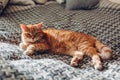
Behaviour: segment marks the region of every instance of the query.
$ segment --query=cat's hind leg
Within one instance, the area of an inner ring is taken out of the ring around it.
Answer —
[[[96,41],[95,44],[96,47],[100,53],[101,54],[99,54],[102,59],[106,60],[111,58],[112,56],[112,50],[110,48],[99,41]]]
[[[85,51],[86,55],[90,56],[92,59],[93,64],[95,69],[102,70],[103,66],[101,61],[100,58],[100,57],[97,52],[95,48],[93,47],[89,47],[85,49]]]
[[[73,57],[71,61],[71,66],[75,67],[78,66],[79,61],[81,61],[83,59],[84,53],[80,51],[74,51],[73,53]]]

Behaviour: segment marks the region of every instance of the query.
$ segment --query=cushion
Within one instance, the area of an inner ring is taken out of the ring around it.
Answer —
[[[10,0],[10,4],[14,4],[21,5],[35,5],[35,3],[31,0]]]
[[[68,10],[72,10],[85,9],[90,9],[95,8],[95,7],[99,2],[99,0],[66,0],[66,9]]]
[[[65,2],[65,0],[55,0],[60,4],[61,4]]]
[[[32,0],[36,3],[39,4],[43,4],[47,2],[49,0]]]
[[[0,14],[1,14],[9,1],[10,0],[0,0]]]
[[[119,10],[120,9],[120,4],[118,2],[120,2],[120,1],[119,1],[115,3],[115,2],[112,2],[112,1],[115,1],[115,0],[102,0],[99,2],[99,8],[109,8],[109,9],[116,9]],[[117,1],[117,0],[116,0]]]
[[[115,3],[120,4],[120,0],[108,0]]]

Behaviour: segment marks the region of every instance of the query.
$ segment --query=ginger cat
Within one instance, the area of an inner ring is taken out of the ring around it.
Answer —
[[[21,24],[20,26],[22,30],[22,34],[21,36],[22,42],[20,43],[20,47],[25,50],[24,53],[25,54],[30,55],[34,54],[35,51],[44,50],[48,50],[55,53],[56,54],[66,54],[74,57],[72,58],[71,62],[71,65],[74,66],[78,66],[78,62],[82,60],[84,56],[85,55],[86,55],[92,58],[92,61],[95,69],[101,70],[103,68],[102,64],[101,59],[110,59],[112,55],[112,50],[107,46],[103,44],[94,37],[83,33],[74,32],[69,30],[64,30],[50,29],[46,29],[42,30],[42,23],[38,23],[40,24],[28,25]]]

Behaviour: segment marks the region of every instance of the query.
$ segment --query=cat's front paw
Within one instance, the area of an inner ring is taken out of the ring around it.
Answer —
[[[24,51],[24,54],[29,55],[33,55],[35,51],[35,46],[34,45],[30,45],[28,46],[26,51]]]
[[[21,49],[26,50],[27,46],[25,43],[20,43],[19,45]]]
[[[26,50],[26,52],[25,50],[23,54],[28,55],[28,56],[33,55],[34,51],[30,50]]]

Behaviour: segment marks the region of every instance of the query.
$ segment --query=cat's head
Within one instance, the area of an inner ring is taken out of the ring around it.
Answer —
[[[44,34],[42,30],[42,26],[43,26],[42,22],[38,24],[30,25],[20,24],[20,26],[22,30],[22,41],[29,42],[35,42],[39,40],[41,40],[44,35]]]

